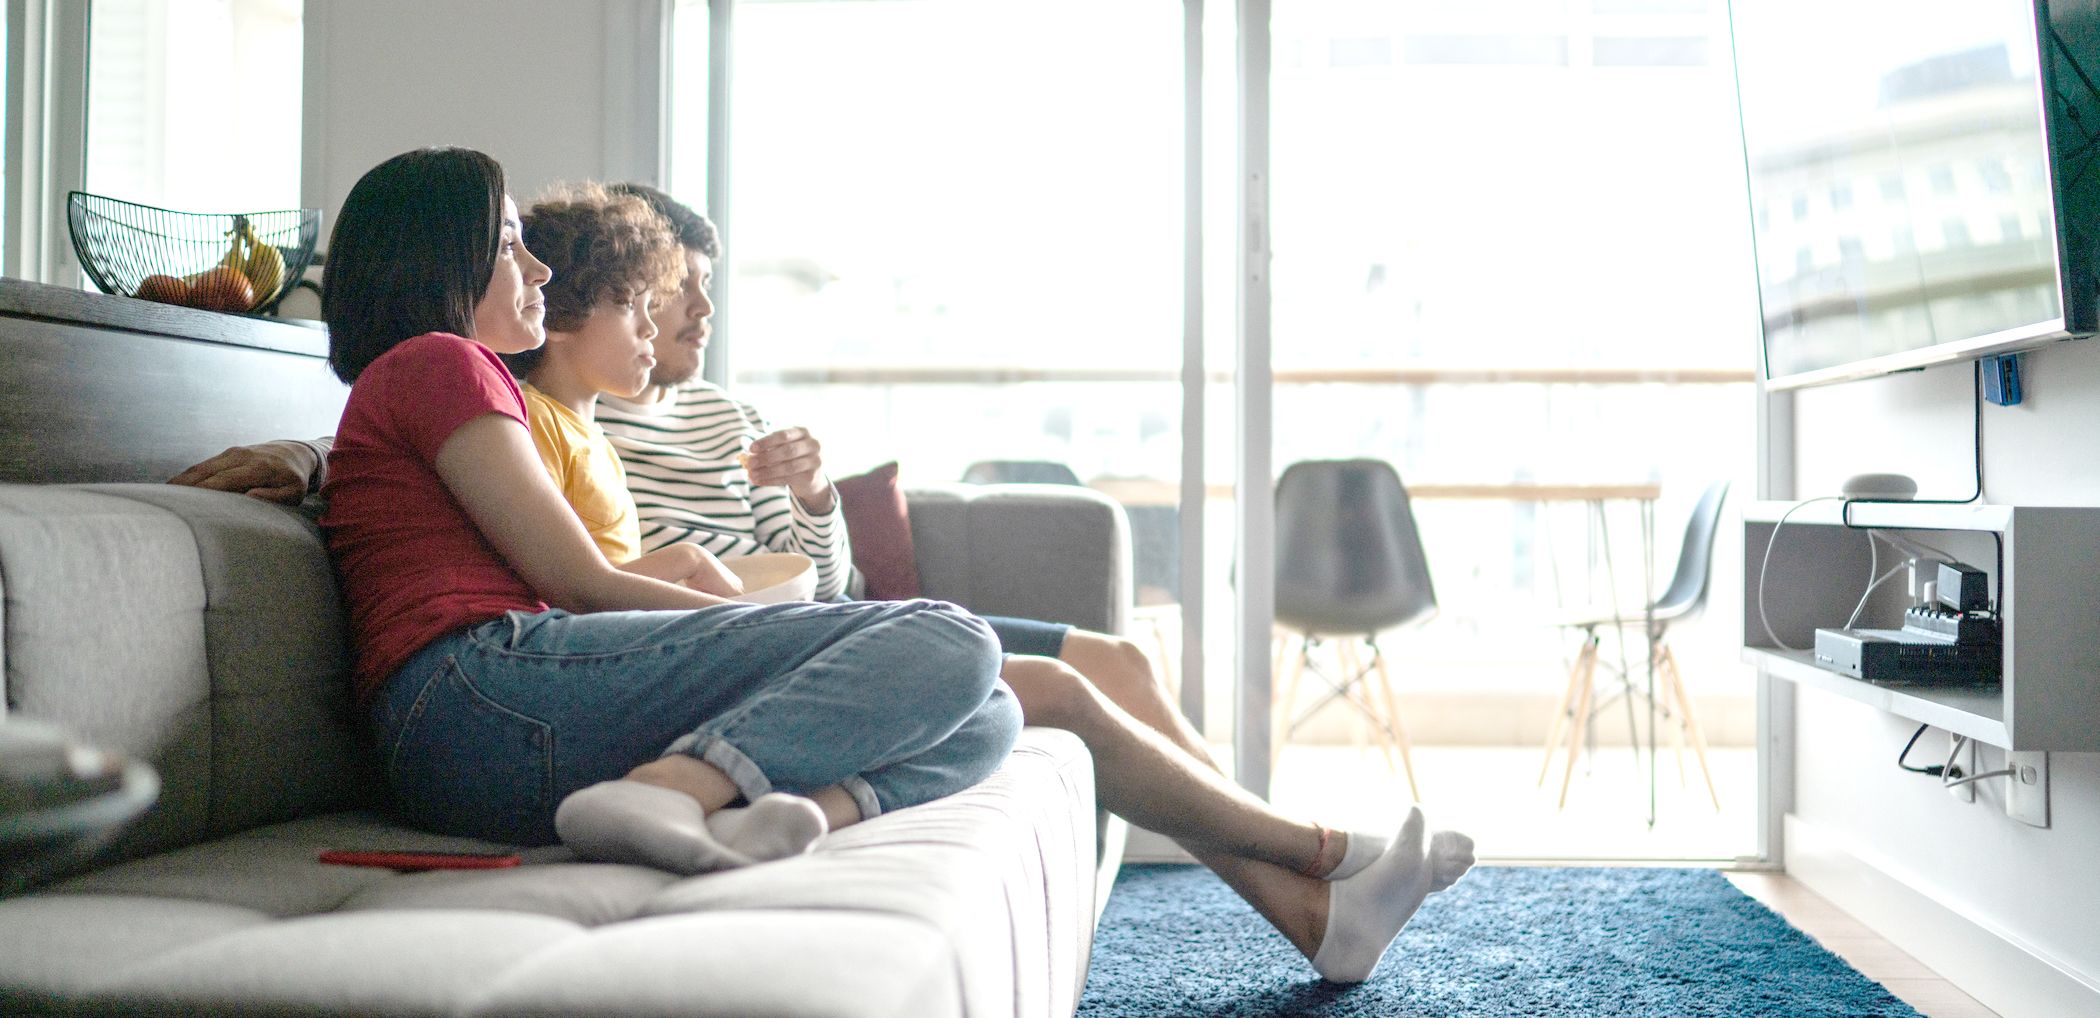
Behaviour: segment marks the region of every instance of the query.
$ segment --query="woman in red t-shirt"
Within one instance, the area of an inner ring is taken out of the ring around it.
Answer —
[[[637,862],[686,874],[804,853],[830,828],[958,791],[988,776],[1008,755],[1021,723],[1014,697],[999,681],[999,644],[982,620],[941,602],[750,605],[612,568],[541,467],[518,388],[495,355],[539,346],[548,269],[526,250],[500,165],[477,151],[444,147],[404,153],[367,172],[348,195],[336,220],[322,282],[332,368],[353,385],[330,457],[323,522],[350,609],[358,702],[370,710],[394,803],[412,822],[446,833],[528,844],[562,840],[585,858]]]

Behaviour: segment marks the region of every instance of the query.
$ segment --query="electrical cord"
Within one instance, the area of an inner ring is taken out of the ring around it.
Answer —
[[[2018,768],[2003,768],[2003,770],[1984,770],[1981,775],[1961,775],[1961,768],[1955,765],[1955,758],[1961,755],[1961,747],[1968,745],[1968,736],[1949,733],[1953,739],[1953,747],[1947,756],[1947,766],[1940,768],[1940,788],[1945,789],[1995,777],[2011,777],[2018,774]]]
[[[1845,624],[1845,628],[1852,628],[1862,613],[1872,592],[1884,582],[1903,570],[1914,567],[1919,557],[1912,553],[1891,570],[1876,577],[1870,582]],[[1953,556],[1941,549],[1921,542],[1910,542],[1949,561],[1954,561]],[[1898,550],[1903,550],[1889,537],[1871,528],[1868,532],[1870,541],[1879,540],[1890,544]],[[1878,568],[1878,553],[1870,557],[1870,568]]]
[[[1906,743],[1898,757],[1897,763],[1900,768],[1906,771],[1934,776],[1939,776],[1944,772],[1944,767],[1939,765],[1915,766],[1906,763],[1907,756],[1923,733],[1930,727],[1925,724],[1920,724]]]
[[[1933,504],[1956,505],[1977,502],[1982,498],[1984,491],[1983,440],[1983,391],[1982,360],[1973,360],[1973,433],[1975,493],[1963,499],[1897,499],[1845,498],[1841,510],[1841,523],[1848,528],[1869,529],[1853,523],[1850,518],[1850,508],[1856,504]]]
[[[1951,788],[1997,777],[2009,777],[2017,773],[2017,769],[2011,767],[1965,776],[1954,761],[1969,742],[1968,737],[1950,733],[1950,751],[1947,763],[1940,768],[1942,788]],[[1925,726],[1920,726],[1921,733]]]
[[[1818,496],[1801,501],[1785,510],[1775,524],[1763,556],[1759,572],[1757,590],[1757,608],[1760,621],[1768,638],[1778,648],[1789,651],[1801,650],[1787,644],[1777,636],[1771,625],[1765,606],[1766,577],[1773,549],[1776,545],[1780,531],[1793,513],[1810,504],[1822,501],[1842,501],[1842,496]],[[1870,563],[1869,579],[1871,584],[1878,562],[1871,560],[1877,554],[1870,535]]]
[[[2006,768],[1982,773],[1943,782],[1943,787],[1951,788],[1970,783],[1998,777],[2009,777],[2015,774],[2016,770],[2012,768]]]
[[[1897,765],[1904,771],[1940,777],[1942,788],[1951,788],[1999,777],[2011,777],[2017,773],[2017,769],[2012,767],[1965,776],[1955,761],[1969,740],[1966,736],[1951,734],[1950,751],[1946,762],[1941,765],[1915,766],[1907,763],[1907,758],[1920,737],[1931,726],[1921,723],[1898,754]]]
[[[1912,560],[1907,559],[1874,579],[1868,584],[1859,601],[1845,623],[1844,628],[1853,628],[1863,611],[1872,592],[1887,580],[1912,566]]]
[[[1844,499],[1840,514],[1840,523],[1847,528],[1868,530],[1871,534],[1872,528],[1853,523],[1850,517],[1850,508],[1856,504],[1932,504],[1955,505],[1974,503],[1982,499],[1985,489],[1983,429],[1984,411],[1982,362],[1981,358],[1972,362],[1973,452],[1975,491],[1965,499]],[[1997,561],[1996,590],[1996,604],[2002,604],[2004,576],[2003,559],[2003,534],[1993,533]]]

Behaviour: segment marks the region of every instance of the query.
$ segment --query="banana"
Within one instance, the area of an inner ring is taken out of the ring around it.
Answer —
[[[258,302],[265,301],[276,294],[284,279],[286,267],[282,254],[277,247],[264,241],[257,233],[252,224],[245,224],[245,238],[250,245],[242,271],[254,283]]]
[[[286,268],[281,252],[274,246],[264,241],[248,220],[240,218],[229,232],[231,244],[220,266],[238,271],[247,278],[253,286],[257,305],[273,297],[283,280]]]

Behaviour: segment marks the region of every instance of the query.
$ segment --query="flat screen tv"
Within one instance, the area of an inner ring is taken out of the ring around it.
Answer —
[[[1733,0],[1730,17],[1761,307],[1764,376],[1773,389],[1835,382],[2023,349],[2100,330],[2100,23],[2100,0]]]

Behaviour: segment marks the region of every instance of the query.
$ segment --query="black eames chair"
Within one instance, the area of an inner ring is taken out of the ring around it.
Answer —
[[[1420,798],[1386,658],[1377,641],[1382,633],[1428,621],[1436,613],[1437,601],[1409,498],[1396,470],[1383,460],[1300,461],[1285,469],[1276,491],[1276,622],[1287,633],[1279,649],[1278,671],[1295,641],[1276,718],[1273,745],[1277,753],[1293,732],[1330,703],[1345,702],[1366,720],[1392,768],[1396,756],[1416,799]],[[1317,702],[1294,715],[1300,682],[1308,671],[1328,687]],[[1314,652],[1325,645],[1335,650],[1335,670],[1331,673],[1314,660]]]
[[[1721,480],[1707,486],[1690,515],[1672,581],[1647,609],[1622,614],[1606,610],[1585,610],[1558,621],[1559,626],[1582,631],[1582,643],[1549,734],[1538,783],[1543,785],[1565,733],[1567,771],[1564,775],[1558,803],[1564,808],[1571,777],[1591,721],[1609,705],[1622,698],[1648,699],[1648,694],[1635,686],[1630,675],[1617,675],[1617,688],[1598,701],[1595,678],[1602,629],[1644,629],[1654,675],[1661,687],[1652,703],[1651,718],[1672,725],[1681,777],[1684,743],[1688,740],[1694,749],[1716,810],[1721,807],[1706,757],[1705,741],[1667,636],[1672,627],[1695,618],[1703,609],[1710,585],[1713,548],[1729,483]]]

